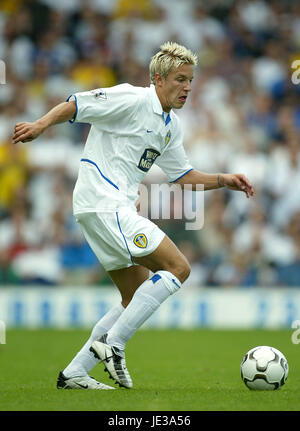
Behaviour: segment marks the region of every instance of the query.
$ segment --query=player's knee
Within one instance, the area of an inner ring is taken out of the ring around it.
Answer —
[[[187,279],[189,276],[191,271],[191,267],[189,263],[187,262],[186,262],[182,270],[182,274],[181,278],[182,277],[181,281],[182,283],[187,280]]]
[[[182,284],[189,276],[191,271],[191,268],[187,260],[181,260],[175,267],[175,268],[170,269],[170,273],[171,271],[179,280]]]

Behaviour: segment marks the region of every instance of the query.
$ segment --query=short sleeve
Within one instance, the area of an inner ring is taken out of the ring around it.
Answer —
[[[169,182],[174,182],[183,176],[190,171],[193,170],[193,166],[189,162],[183,146],[183,135],[181,129],[179,129],[176,137],[172,139],[167,147],[163,152],[161,156],[156,159],[156,164],[164,171],[167,176]]]
[[[135,87],[129,84],[123,84],[112,87],[100,89],[95,89],[88,91],[75,93],[68,98],[67,101],[75,101],[76,105],[76,111],[74,117],[70,122],[80,122],[93,124],[94,123],[104,123],[108,121],[115,121],[130,113],[137,108],[139,97],[139,95]]]

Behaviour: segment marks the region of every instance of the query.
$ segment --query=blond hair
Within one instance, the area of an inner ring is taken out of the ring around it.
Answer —
[[[190,50],[185,47],[174,42],[169,42],[169,41],[161,45],[159,52],[155,54],[152,58],[149,66],[150,76],[151,83],[155,84],[155,74],[159,73],[161,77],[166,78],[173,69],[179,67],[184,64],[191,64],[195,66],[197,65],[198,61],[197,55]]]

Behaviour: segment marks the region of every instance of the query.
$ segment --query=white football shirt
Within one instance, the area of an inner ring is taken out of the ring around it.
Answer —
[[[138,197],[138,189],[139,185],[154,162],[166,173],[169,182],[173,182],[193,169],[188,160],[183,147],[183,138],[179,120],[175,113],[171,110],[170,114],[164,113],[155,89],[154,85],[145,88],[133,86],[129,84],[122,84],[110,88],[100,89],[76,93],[67,99],[76,101],[76,113],[72,121],[90,123],[91,127],[81,160],[78,177],[73,194],[73,204],[74,214],[90,212],[114,212],[123,207],[130,207],[135,209],[135,203]]]

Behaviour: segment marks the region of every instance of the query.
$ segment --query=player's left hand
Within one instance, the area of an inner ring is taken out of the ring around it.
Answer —
[[[36,121],[34,122],[21,122],[16,124],[14,130],[14,134],[12,140],[13,144],[17,144],[19,142],[29,142],[35,139],[44,131],[45,127],[44,128],[40,121]]]
[[[221,182],[225,187],[229,189],[238,191],[242,191],[246,194],[247,198],[248,198],[254,195],[254,189],[252,185],[248,179],[242,174],[222,174],[221,177]]]

